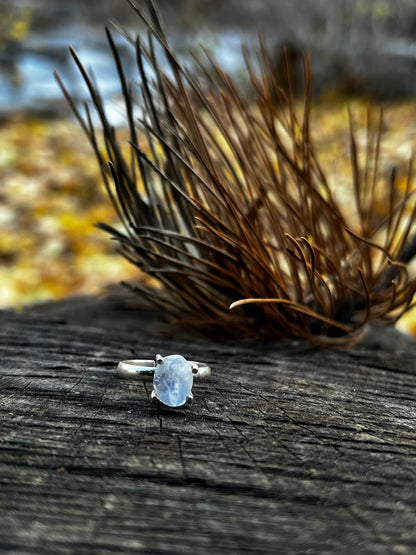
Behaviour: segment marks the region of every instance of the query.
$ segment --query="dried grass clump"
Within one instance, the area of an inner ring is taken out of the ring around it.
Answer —
[[[93,77],[87,72],[73,50],[72,55],[88,87],[92,101],[101,122],[106,151],[102,153],[87,103],[84,116],[60,81],[62,89],[92,145],[101,168],[106,188],[123,225],[122,232],[102,223],[98,225],[118,241],[120,253],[164,286],[158,289],[134,288],[184,323],[225,334],[302,339],[323,346],[353,344],[369,322],[392,324],[411,306],[416,280],[409,277],[406,265],[416,250],[408,241],[415,222],[416,207],[410,159],[405,191],[398,190],[394,171],[387,181],[378,172],[382,117],[373,125],[369,117],[365,161],[361,165],[352,123],[350,130],[352,182],[356,208],[338,206],[319,163],[310,138],[311,78],[308,57],[304,58],[305,90],[302,113],[298,116],[290,86],[283,89],[276,81],[266,49],[261,44],[260,71],[255,71],[256,62],[245,52],[252,91],[247,98],[241,95],[231,77],[206,55],[206,62],[196,61],[196,70],[183,66],[169,45],[155,6],[149,1],[149,17],[132,3],[133,8],[147,26],[147,40],[128,37],[136,53],[140,99],[136,98],[135,83],[128,81],[110,31],[106,32],[118,71],[131,138],[130,156],[124,156],[116,132],[109,122]],[[387,215],[381,219],[374,208],[380,189],[387,192]]]

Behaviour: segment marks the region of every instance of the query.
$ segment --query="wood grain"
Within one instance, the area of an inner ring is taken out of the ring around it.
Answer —
[[[218,343],[177,332],[148,308],[132,307],[117,295],[104,299],[86,297],[39,307],[20,313],[1,311],[0,352],[0,551],[10,553],[369,553],[414,553],[416,549],[416,342],[392,330],[371,330],[364,342],[351,351],[319,350],[306,344],[240,341]],[[194,402],[180,409],[168,409],[149,401],[151,385],[116,379],[116,363],[123,358],[152,356],[156,353],[177,353],[212,365],[212,382],[194,384]]]

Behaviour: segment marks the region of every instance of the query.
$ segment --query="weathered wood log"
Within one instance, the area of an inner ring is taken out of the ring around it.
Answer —
[[[0,551],[10,553],[306,553],[414,553],[416,549],[416,342],[392,330],[372,330],[358,348],[342,351],[322,350],[303,344],[252,341],[214,342],[177,332],[173,326],[162,325],[150,308],[130,308],[117,297],[100,300],[87,297],[20,312],[1,311],[0,358],[1,431],[0,438]],[[150,385],[116,378],[116,363],[123,358],[175,353],[212,364],[212,382],[194,385],[195,401],[179,409],[169,409],[149,400]]]

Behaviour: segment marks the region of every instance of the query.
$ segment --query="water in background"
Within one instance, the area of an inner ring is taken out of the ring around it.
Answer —
[[[239,44],[243,41],[251,45],[257,41],[257,30],[261,27],[277,59],[283,46],[288,43],[299,51],[306,49],[312,52],[315,91],[319,92],[328,87],[337,87],[349,93],[367,94],[379,98],[393,98],[416,94],[416,4],[405,0],[334,0],[330,2],[313,0],[267,0],[228,2],[197,0],[158,1],[176,50],[198,49],[198,43],[203,42],[226,69],[238,74],[244,68]],[[86,92],[70,58],[67,45],[72,44],[85,65],[93,70],[105,99],[117,98],[119,91],[118,81],[105,39],[104,26],[111,20],[116,20],[135,34],[143,27],[128,3],[120,0],[102,0],[98,2],[79,0],[64,3],[59,0],[1,0],[0,6],[0,112],[5,117],[18,109],[50,116],[70,113],[51,72],[56,68],[74,95],[80,98],[86,97]],[[134,56],[124,39],[115,33],[128,74],[134,75]]]

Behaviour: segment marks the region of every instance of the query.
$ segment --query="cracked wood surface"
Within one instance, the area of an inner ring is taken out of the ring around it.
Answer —
[[[0,427],[0,551],[10,553],[282,553],[414,553],[416,549],[416,362],[416,342],[392,330],[372,330],[356,349],[343,351],[320,350],[304,344],[249,341],[217,343],[176,332],[174,328],[160,323],[151,309],[129,308],[124,299],[117,296],[100,300],[89,297],[39,307],[22,313],[1,312],[0,361],[1,422]],[[194,384],[195,401],[181,409],[162,408],[149,399],[151,384],[118,380],[115,373],[118,360],[134,357],[148,357],[158,353],[177,353],[212,365],[212,382]]]

